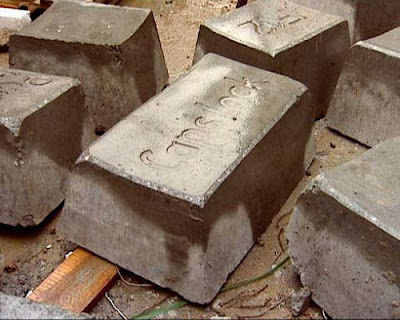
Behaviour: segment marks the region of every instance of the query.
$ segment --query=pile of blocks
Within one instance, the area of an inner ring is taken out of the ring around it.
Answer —
[[[333,317],[400,317],[400,270],[398,265],[400,238],[400,139],[400,86],[400,27],[400,0],[353,1],[281,0],[260,0],[207,21],[200,28],[192,70],[168,87],[168,75],[153,15],[149,10],[120,7],[75,1],[57,1],[39,18],[12,35],[9,41],[11,69],[0,69],[0,224],[35,226],[65,200],[58,230],[69,240],[163,287],[172,289],[188,300],[202,304],[209,303],[272,220],[302,178],[313,160],[315,149],[312,131],[315,120],[325,116],[332,129],[373,148],[359,158],[318,176],[300,197],[291,221],[288,236],[291,256],[305,286],[309,287],[316,302]]]

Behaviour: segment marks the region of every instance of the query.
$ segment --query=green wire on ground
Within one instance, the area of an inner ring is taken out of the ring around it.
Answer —
[[[276,272],[280,268],[290,260],[289,256],[287,256],[278,264],[263,274],[254,278],[244,280],[234,284],[230,285],[225,285],[221,290],[221,292],[224,292],[236,289],[264,279]],[[158,308],[150,310],[151,311],[144,312],[130,319],[151,319],[158,316],[171,311],[176,310],[184,306],[189,304],[189,302],[185,300],[177,300],[177,301],[168,306],[162,308]]]

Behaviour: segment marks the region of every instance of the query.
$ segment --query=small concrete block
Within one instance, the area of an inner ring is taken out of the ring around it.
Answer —
[[[378,318],[382,319],[399,318],[400,314],[400,202],[400,137],[387,140],[368,151],[358,158],[319,175],[299,199],[292,216],[287,234],[289,242],[289,253],[300,275],[303,285],[311,288],[313,300],[318,304],[333,318],[362,319]]]
[[[399,79],[400,69],[400,27],[375,38],[360,42],[352,47],[350,60],[346,63],[331,102],[327,117],[329,126],[334,129],[368,146],[373,146],[391,137],[400,136],[400,83]]]
[[[0,223],[4,224],[25,226],[38,224],[64,200],[67,177],[70,169],[86,144],[87,133],[93,131],[85,106],[84,95],[78,80],[70,78],[46,75],[18,70],[0,68],[0,219]]]
[[[10,35],[20,30],[31,22],[30,16],[30,12],[26,10],[22,10],[5,8],[0,8],[0,51],[7,48],[8,43]]]
[[[15,68],[72,77],[80,80],[87,98],[88,108],[98,131],[105,131],[162,89],[167,83],[168,75],[153,16],[150,10],[122,7],[77,1],[61,1],[55,3],[41,16],[30,25],[11,37],[10,42],[10,66]]]
[[[400,1],[396,0],[317,0],[290,0],[299,4],[318,10],[331,14],[337,15],[342,17],[348,21],[352,43],[356,43],[360,40],[366,39],[377,36],[394,28],[400,25]]]
[[[305,86],[289,78],[252,67],[209,53],[184,77],[128,116],[88,148],[78,160],[59,226],[61,232],[70,240],[123,267],[164,287],[170,288],[191,301],[203,304],[212,300],[226,280],[270,222],[305,173],[305,164],[310,162],[306,149],[313,125],[311,96]]]
[[[205,53],[212,52],[260,68],[285,75],[303,83],[309,88],[316,102],[315,116],[317,117],[325,115],[343,64],[348,54],[350,42],[347,22],[339,17],[321,13],[288,1],[266,0],[254,2],[233,11],[207,21],[201,26],[195,53],[194,62],[198,61]]]
[[[14,296],[6,295],[0,292],[0,318],[3,319],[89,319],[93,318],[85,314],[77,315],[53,305],[42,304],[34,302],[24,298]]]

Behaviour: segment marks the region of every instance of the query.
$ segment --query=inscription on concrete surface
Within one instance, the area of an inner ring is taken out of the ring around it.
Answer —
[[[122,149],[120,144],[114,145],[106,138],[91,146],[89,154],[139,179],[144,179],[192,196],[204,195],[239,158],[245,156],[256,140],[260,138],[265,126],[273,126],[273,122],[286,106],[280,105],[276,101],[284,101],[285,97],[278,99],[274,96],[277,94],[276,86],[281,82],[269,73],[267,78],[261,70],[239,77],[231,76],[229,67],[218,66],[201,80],[195,69],[185,80],[179,83],[180,90],[188,90],[188,86],[196,87],[200,94],[178,96],[178,102],[171,103],[172,96],[161,95],[154,99],[151,104],[128,116],[119,127],[130,136],[143,137],[139,139],[134,139]],[[272,100],[276,102],[274,106],[265,105],[265,101]],[[212,94],[202,95],[205,90],[209,90]],[[168,115],[162,110],[163,106],[168,109]],[[214,55],[208,59],[218,60]],[[185,102],[179,102],[184,98]],[[196,183],[192,183],[195,177]]]
[[[254,1],[239,9],[234,10],[223,15],[209,19],[201,26],[195,52],[194,62],[198,61],[207,53],[211,52],[257,67],[282,74],[306,84],[314,96],[316,103],[316,117],[325,115],[332,94],[350,46],[350,42],[347,23],[342,18],[313,10],[289,1],[277,0]]]

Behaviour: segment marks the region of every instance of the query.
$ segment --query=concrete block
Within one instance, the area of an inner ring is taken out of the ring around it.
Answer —
[[[8,43],[10,35],[20,30],[31,22],[30,16],[30,12],[26,10],[21,10],[5,8],[0,8],[0,51],[8,49]]]
[[[312,289],[312,298],[318,304],[333,318],[360,319],[387,319],[400,317],[400,221],[399,217],[400,207],[400,137],[388,140],[368,151],[358,158],[318,176],[300,198],[292,216],[287,233],[289,241],[289,253],[300,274],[302,284]]]
[[[400,27],[375,38],[360,42],[352,47],[350,59],[346,63],[331,102],[327,117],[329,126],[338,131],[369,146],[373,146],[389,138],[400,135],[400,83],[399,79],[400,69]]]
[[[396,0],[321,0],[290,0],[299,4],[331,14],[337,15],[342,17],[348,21],[351,39],[353,43],[366,39],[377,36],[394,28],[400,25],[400,1]]]
[[[210,53],[206,56],[184,77],[124,119],[88,148],[78,159],[58,230],[72,241],[121,266],[163,287],[170,288],[191,301],[203,304],[211,301],[277,212],[305,173],[305,164],[310,162],[310,155],[306,155],[306,146],[309,140],[313,123],[311,98],[305,86],[289,78],[245,65]]]
[[[88,108],[98,131],[103,131],[109,128],[162,89],[168,81],[168,75],[153,16],[149,9],[140,9],[90,3],[83,1],[62,1],[54,3],[41,17],[10,38],[10,66],[15,68],[72,77],[80,80],[87,98]]]
[[[87,143],[88,138],[93,130],[84,103],[84,96],[79,81],[71,78],[53,76],[17,70],[0,68],[0,219],[0,223],[4,224],[25,226],[38,224],[64,200],[67,179],[69,171]]]
[[[1,319],[91,319],[93,318],[86,314],[77,315],[72,313],[68,311],[55,306],[33,302],[29,300],[23,298],[7,295],[0,292],[0,315]]]
[[[194,62],[198,61],[205,53],[212,52],[251,65],[288,76],[305,84],[310,90],[316,101],[316,117],[325,115],[331,97],[339,77],[342,66],[348,54],[350,42],[347,22],[339,17],[321,13],[288,1],[266,0],[255,2],[207,21],[201,26],[195,53]]]

